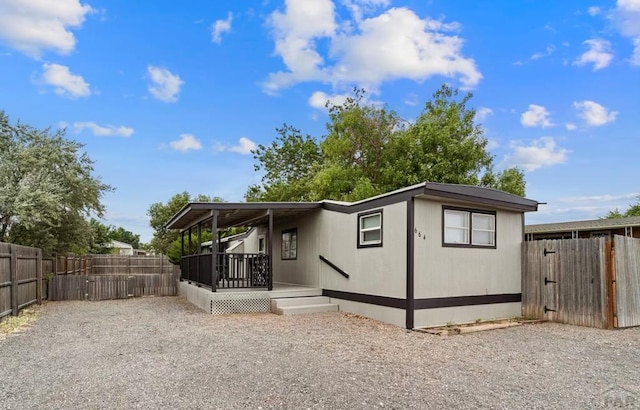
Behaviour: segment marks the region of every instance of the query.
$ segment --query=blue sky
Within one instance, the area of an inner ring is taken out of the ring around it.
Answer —
[[[417,117],[432,94],[443,82],[473,92],[478,121],[484,128],[498,169],[515,165],[525,169],[528,197],[548,204],[527,216],[527,224],[596,218],[615,208],[624,209],[638,197],[640,106],[640,0],[596,1],[472,1],[310,0],[225,2],[219,1],[170,1],[136,2],[121,0],[1,0],[0,5],[0,108],[13,119],[38,127],[66,127],[68,136],[82,143],[95,164],[96,174],[117,190],[105,196],[106,223],[122,226],[150,240],[152,233],[145,213],[149,205],[182,191],[220,196],[229,201],[241,201],[248,185],[261,181],[249,149],[275,139],[275,128],[287,122],[318,138],[325,133],[327,98],[338,104],[355,86],[366,88],[371,102],[383,102],[409,121]]]

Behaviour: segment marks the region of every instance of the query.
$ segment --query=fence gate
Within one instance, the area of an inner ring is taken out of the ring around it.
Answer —
[[[557,321],[558,303],[558,282],[559,276],[556,268],[558,267],[556,250],[548,249],[545,245],[542,250],[542,260],[541,282],[544,286],[543,297],[543,318],[549,321]],[[549,247],[553,246],[551,243]]]
[[[539,318],[557,322],[603,328],[608,327],[607,312],[607,270],[608,248],[604,238],[594,238],[590,239],[546,240],[523,242],[522,288],[523,294],[522,298],[523,316],[530,318]]]

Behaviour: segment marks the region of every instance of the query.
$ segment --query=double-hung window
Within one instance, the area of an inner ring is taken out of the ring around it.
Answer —
[[[358,214],[358,248],[369,247],[378,247],[382,246],[382,210],[377,210],[375,211]]]
[[[496,248],[496,212],[475,210],[460,208],[451,208],[445,207],[443,210],[443,246],[477,247]]]

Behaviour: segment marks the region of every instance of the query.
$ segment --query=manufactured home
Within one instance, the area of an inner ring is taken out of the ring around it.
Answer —
[[[214,313],[268,309],[284,312],[288,310],[311,311],[312,298],[322,298],[322,304],[410,329],[438,325],[521,316],[521,246],[524,236],[524,213],[537,210],[538,202],[493,189],[474,186],[426,182],[353,203],[330,201],[295,203],[189,203],[168,222],[167,228],[180,230],[183,243],[192,243],[187,237],[200,238],[204,230],[218,233],[230,227],[256,227],[251,252],[227,252],[218,241],[214,252],[205,253],[200,245],[194,254],[183,256],[181,262],[182,277],[181,292],[195,304]]]

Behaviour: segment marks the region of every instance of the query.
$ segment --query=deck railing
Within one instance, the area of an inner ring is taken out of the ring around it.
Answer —
[[[185,256],[181,258],[181,279],[212,287],[212,290],[231,288],[264,288],[269,286],[269,271],[268,256],[264,254],[252,253],[215,253],[215,266],[218,276],[212,281],[215,274],[212,265],[212,254],[201,254]]]

